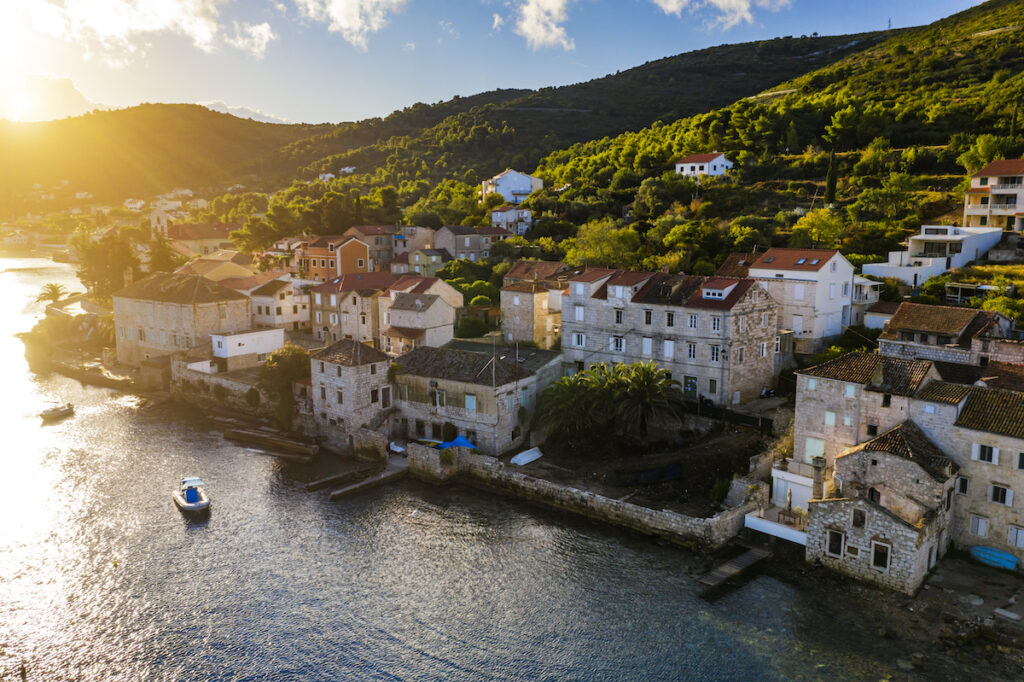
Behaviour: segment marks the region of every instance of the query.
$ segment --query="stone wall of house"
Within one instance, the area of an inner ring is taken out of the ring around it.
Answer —
[[[908,359],[919,359],[962,364],[978,364],[978,359],[970,350],[964,348],[933,345],[879,339],[879,354],[887,356]]]
[[[866,488],[874,488],[880,492],[880,505],[913,522],[918,521],[928,508],[936,509],[944,506],[947,489],[952,487],[953,479],[941,482],[935,480],[913,461],[884,452],[863,449],[838,458],[835,463],[835,478],[845,485],[856,483]]]
[[[171,358],[171,380],[170,389],[172,396],[178,399],[203,406],[234,409],[244,413],[259,417],[275,417],[276,398],[264,390],[250,383],[237,380],[226,374],[208,374],[188,369],[184,359],[176,356]],[[245,398],[254,388],[261,399],[256,406],[251,406]],[[223,393],[216,388],[223,387]]]
[[[723,546],[743,529],[745,514],[757,508],[757,502],[750,502],[708,518],[697,518],[665,510],[656,510],[605,497],[601,495],[522,474],[494,458],[475,454],[458,447],[442,452],[452,452],[450,463],[443,463],[441,451],[410,444],[408,452],[410,472],[419,478],[434,482],[445,482],[454,479],[511,494],[517,498],[580,514],[587,517],[689,545],[712,550]]]
[[[1013,340],[992,340],[988,348],[988,356],[990,361],[1003,362],[1015,364],[1024,364],[1024,342]],[[982,343],[976,339],[972,345]],[[983,351],[979,347],[979,355]]]
[[[835,499],[813,500],[809,503],[806,555],[807,562],[818,562],[831,569],[859,579],[912,595],[918,588],[926,575],[931,551],[937,552],[936,559],[944,553],[944,549],[937,546],[940,538],[934,523],[920,530],[862,499],[839,498]],[[872,567],[873,542],[884,543],[890,547],[890,564],[886,570]],[[841,556],[832,556],[827,552],[830,529],[845,533]],[[852,519],[855,508],[864,512],[864,526],[859,528],[853,526]]]
[[[140,300],[114,297],[115,314],[114,319],[118,361],[123,364],[138,366],[141,360],[170,354],[181,350],[208,344],[211,333],[226,333],[246,330],[251,327],[250,305],[249,298],[193,305]],[[139,333],[141,328],[146,338],[140,340]]]
[[[344,430],[352,430],[374,421],[381,412],[393,404],[391,387],[387,379],[390,362],[384,361],[356,366],[344,366],[315,359],[311,361],[311,375],[313,410],[315,417],[326,424],[332,424]],[[340,390],[341,402],[337,402]]]

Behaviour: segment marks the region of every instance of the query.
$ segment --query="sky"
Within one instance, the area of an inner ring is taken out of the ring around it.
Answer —
[[[810,34],[831,35],[924,24],[978,4],[972,0],[375,0],[0,0],[0,119],[39,120],[80,114],[96,106],[121,107],[146,102],[197,102],[239,115],[292,122],[341,122],[383,115],[417,102],[430,103],[498,88],[537,88],[585,81],[667,56],[715,45]]]

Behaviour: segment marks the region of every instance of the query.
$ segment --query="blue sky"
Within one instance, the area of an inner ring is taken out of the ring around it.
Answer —
[[[533,88],[584,81],[666,56],[714,45],[817,32],[823,35],[874,30],[923,24],[978,4],[967,0],[518,0],[469,0],[457,3],[434,0],[154,0],[143,10],[136,0],[3,0],[0,7],[0,117],[31,119],[74,108],[76,98],[117,107],[147,102],[220,102],[263,112],[295,122],[343,121],[381,115],[418,101],[430,102],[501,87]]]

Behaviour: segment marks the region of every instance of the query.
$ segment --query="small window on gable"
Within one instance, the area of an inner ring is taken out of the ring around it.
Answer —
[[[866,515],[864,510],[856,509],[853,512],[852,525],[856,528],[863,528],[865,524],[866,519]]]
[[[815,390],[816,388],[816,381],[814,378],[810,378],[809,380],[808,378],[807,386],[808,390]]]
[[[883,394],[882,401],[882,407],[890,407],[891,405],[891,394]]]

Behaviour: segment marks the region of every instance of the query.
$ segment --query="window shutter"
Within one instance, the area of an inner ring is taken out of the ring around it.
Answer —
[[[972,443],[971,458],[973,461],[977,461],[979,458],[979,443]]]
[[[994,501],[994,486],[989,484],[988,489],[988,500],[990,501]]]
[[[1013,503],[1013,491],[1011,490],[1007,490],[1006,497],[1006,505],[1012,507]]]
[[[992,464],[994,465],[998,465],[999,461],[999,448],[997,447],[993,447],[993,459]]]
[[[615,344],[615,342],[614,337],[610,337],[612,338],[609,338],[609,350],[614,350]]]

